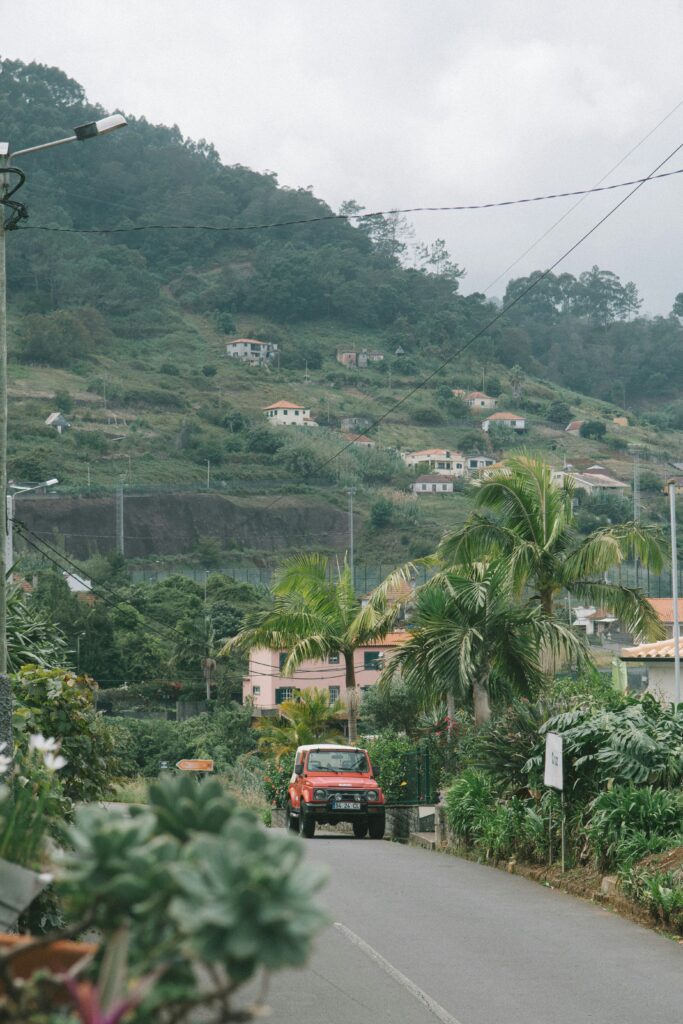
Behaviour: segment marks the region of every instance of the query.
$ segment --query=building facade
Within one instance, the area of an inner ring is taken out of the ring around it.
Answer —
[[[319,689],[328,690],[331,702],[345,699],[346,691],[344,658],[340,655],[332,655],[325,661],[305,661],[290,677],[282,676],[282,670],[288,654],[285,650],[275,651],[264,648],[258,648],[249,653],[249,673],[243,680],[243,702],[251,702],[256,709],[272,709],[293,696],[295,690]],[[409,634],[399,630],[388,634],[385,639],[359,648],[355,653],[354,662],[357,688],[361,691],[376,684],[386,661]]]
[[[264,413],[270,423],[275,425],[309,427],[319,426],[311,417],[310,409],[292,402],[282,400],[263,408]]]
[[[426,474],[418,477],[411,485],[411,489],[414,494],[440,494],[453,493],[454,489],[453,479],[445,477],[439,474]]]
[[[251,365],[267,365],[275,359],[278,348],[278,344],[251,339],[237,339],[226,344],[226,352],[229,357],[238,359]]]
[[[431,472],[442,475],[462,477],[465,472],[465,458],[461,453],[445,449],[436,448],[407,453],[402,456],[404,462],[411,468],[423,467],[429,468]]]

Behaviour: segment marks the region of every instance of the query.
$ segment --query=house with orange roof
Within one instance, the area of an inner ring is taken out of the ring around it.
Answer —
[[[526,431],[526,420],[523,416],[509,412],[496,412],[491,415],[481,422],[482,430],[488,432],[492,424],[500,424],[509,429],[515,430],[520,433]]]
[[[317,422],[311,418],[311,409],[283,399],[277,402],[262,408],[269,422],[275,425],[307,427],[314,427],[318,426]]]
[[[497,399],[480,391],[473,391],[463,396],[463,401],[471,408],[477,410],[486,410],[495,409],[497,404]]]
[[[323,660],[304,661],[291,676],[283,676],[282,671],[289,653],[285,650],[270,650],[266,648],[255,648],[249,654],[249,673],[243,680],[243,703],[248,702],[261,711],[275,708],[286,700],[291,699],[295,690],[324,689],[329,692],[330,703],[344,699],[346,694],[345,663],[342,654],[334,654]],[[384,639],[357,648],[353,656],[357,688],[362,691],[376,684],[386,663],[410,634],[404,630],[391,631]]]
[[[620,652],[620,661],[625,670],[627,688],[633,692],[648,692],[663,702],[673,703],[675,699],[675,655],[673,639],[666,639],[652,643],[647,643],[627,648],[622,648]],[[679,642],[679,657],[683,658],[683,637]]]
[[[433,448],[403,454],[402,457],[407,466],[415,469],[419,467],[428,469],[433,473],[448,476],[462,477],[466,470],[466,459],[462,453],[443,448]]]
[[[363,434],[343,433],[342,435],[345,441],[361,447],[372,448],[376,446],[376,442],[372,439]]]
[[[674,614],[674,604],[672,598],[648,598],[648,599],[665,631],[668,638],[673,638]],[[679,623],[683,625],[683,598],[678,598],[678,615]]]
[[[580,419],[575,419],[570,422],[565,428],[565,432],[572,434],[570,435],[578,436],[583,425],[585,421]]]

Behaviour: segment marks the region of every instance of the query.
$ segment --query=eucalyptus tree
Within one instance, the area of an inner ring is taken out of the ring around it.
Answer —
[[[507,460],[506,465],[491,475],[478,490],[475,510],[462,526],[444,538],[436,554],[443,565],[465,565],[492,558],[500,558],[509,570],[514,598],[526,597],[539,604],[547,616],[554,615],[557,597],[565,590],[584,602],[611,610],[627,629],[644,638],[655,639],[662,635],[659,621],[651,605],[639,590],[606,581],[606,573],[633,556],[657,573],[663,565],[663,545],[656,530],[637,522],[611,525],[597,530],[585,537],[577,531],[573,510],[574,486],[571,476],[565,476],[560,484],[553,481],[551,468],[538,458],[523,454]]]
[[[227,642],[220,653],[226,655],[235,650],[250,651],[257,648],[286,651],[287,655],[281,670],[283,677],[291,676],[305,661],[326,661],[335,654],[343,661],[348,709],[349,741],[356,743],[358,706],[355,655],[359,648],[376,643],[388,634],[396,618],[397,608],[383,596],[363,608],[356,594],[348,561],[334,564],[321,554],[303,553],[285,560],[275,575],[271,588],[273,600],[270,607],[247,618],[241,631]]]

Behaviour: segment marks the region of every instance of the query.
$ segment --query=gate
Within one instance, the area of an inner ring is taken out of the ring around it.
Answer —
[[[429,750],[418,748],[403,755],[403,779],[404,783],[401,787],[401,794],[396,802],[400,804],[434,804],[436,795],[432,788]]]

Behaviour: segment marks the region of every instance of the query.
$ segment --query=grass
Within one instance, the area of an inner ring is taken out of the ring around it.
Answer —
[[[235,768],[229,772],[215,775],[227,791],[233,795],[241,806],[254,811],[265,824],[270,824],[270,807],[254,774]],[[113,786],[112,802],[135,805],[149,804],[148,787],[153,780],[138,776],[133,778],[117,780]]]

